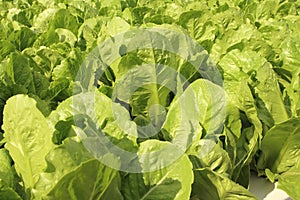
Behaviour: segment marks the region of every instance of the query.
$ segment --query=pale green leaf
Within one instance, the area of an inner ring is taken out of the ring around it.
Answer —
[[[4,110],[4,119],[3,128],[6,141],[5,147],[9,152],[14,161],[16,170],[22,178],[27,189],[32,188],[37,180],[39,175],[46,167],[45,155],[54,147],[51,140],[52,136],[46,119],[40,111],[36,107],[36,101],[24,95],[16,95],[8,100]]]

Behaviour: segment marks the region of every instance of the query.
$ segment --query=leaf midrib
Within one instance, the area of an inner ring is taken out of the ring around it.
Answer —
[[[159,187],[162,182],[166,179],[169,174],[171,170],[167,172],[162,178],[163,179],[159,179],[161,180],[150,189],[149,190],[145,195],[144,193],[144,196],[139,200],[144,200],[144,199],[148,197],[146,196],[149,196],[152,192],[153,191],[158,187]]]

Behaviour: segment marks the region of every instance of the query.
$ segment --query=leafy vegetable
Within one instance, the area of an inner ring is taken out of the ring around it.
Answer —
[[[253,195],[249,193],[246,189],[230,180],[228,178],[204,168],[205,169],[197,169],[195,172],[196,181],[195,181],[193,186],[196,187],[194,194],[192,194],[192,199],[203,199],[201,198],[210,199],[256,199]]]
[[[299,188],[300,161],[299,157],[300,91],[299,87],[300,43],[299,37],[300,25],[300,1],[276,0],[235,0],[188,1],[154,0],[51,1],[35,0],[25,1],[14,0],[0,2],[0,199],[171,199],[203,199],[207,200],[226,199],[257,199],[249,190],[250,170],[273,181],[293,199],[300,199]]]
[[[299,176],[299,157],[300,149],[298,141],[300,136],[299,135],[299,118],[293,118],[275,126],[267,132],[265,137],[262,141],[262,154],[259,160],[258,165],[258,169],[266,169],[271,171],[278,179],[278,187],[284,189],[292,198],[296,199],[299,197],[298,188],[296,185],[291,185]]]
[[[35,101],[23,95],[17,95],[8,100],[4,112],[4,127],[6,142],[5,147],[9,152],[12,158],[15,162],[15,166],[16,170],[24,182],[25,189],[33,188],[35,183],[38,179],[38,175],[46,168],[46,163],[44,159],[46,155],[53,145],[51,142],[51,134],[46,120],[40,111],[35,106]]]
[[[159,162],[161,166],[168,165],[169,161],[166,156],[176,156],[176,147],[174,146],[170,147],[168,142],[160,142],[156,140],[149,140],[141,143],[139,154],[141,155],[139,158],[143,174],[137,173],[127,174],[124,179],[124,187],[123,191],[126,199],[188,199],[190,195],[191,189],[191,185],[193,181],[193,176],[192,165],[185,154],[170,165],[161,169],[156,169]],[[132,192],[136,190],[139,192]]]

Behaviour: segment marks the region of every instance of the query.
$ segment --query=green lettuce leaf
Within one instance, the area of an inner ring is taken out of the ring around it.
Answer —
[[[24,49],[32,46],[36,39],[36,34],[30,29],[26,27],[22,27],[20,30],[16,30],[11,36],[10,34],[9,40],[11,43],[15,45],[16,49],[20,50],[18,51],[23,51]]]
[[[289,71],[294,72],[298,69],[298,68],[300,65],[300,60],[298,56],[300,52],[300,42],[299,38],[295,37],[287,37],[283,42],[281,48],[282,48],[283,66],[281,66]]]
[[[194,169],[195,178],[195,182],[193,184],[193,191],[191,199],[196,200],[219,200],[223,199],[227,200],[232,199],[240,199],[247,200],[249,199],[256,200],[257,198],[243,187],[232,181],[228,178],[220,174],[205,168]]]
[[[137,135],[136,129],[136,125],[130,120],[129,112],[119,104],[112,102],[112,100],[105,95],[101,93],[97,90],[93,91],[95,92],[90,92],[79,94],[67,99],[60,104],[55,111],[51,113],[48,119],[52,125],[51,127],[53,131],[55,131],[55,127],[59,121],[66,121],[73,117],[74,126],[80,126],[80,118],[86,116],[91,119],[91,123],[94,123],[96,127],[100,129],[105,133],[118,140],[128,137],[131,141],[135,143]],[[79,118],[75,124],[77,116]]]
[[[274,181],[273,175],[278,181],[278,188],[279,188],[287,192],[290,197],[294,199],[298,199],[300,194],[299,193],[299,188],[298,184],[296,184],[300,177],[299,159],[300,149],[299,143],[300,135],[299,125],[300,119],[298,118],[293,118],[286,121],[275,126],[267,132],[262,142],[261,149],[262,153],[259,158],[257,165],[260,170],[264,170],[270,181]],[[271,176],[269,175],[271,172]]]
[[[108,168],[97,160],[93,159],[81,164],[79,167],[67,174],[61,179],[57,183],[43,199],[75,199],[80,200],[87,199],[101,199],[106,190],[114,179],[116,175],[117,171],[113,169]]]
[[[285,191],[290,197],[294,199],[298,199],[300,196],[300,192],[299,184],[297,184],[299,179],[300,179],[300,163],[299,158],[296,164],[287,171],[283,173],[278,176],[278,188],[279,188]]]
[[[1,164],[0,171],[0,180],[2,184],[12,188],[14,187],[14,174],[13,169],[11,165],[11,159],[9,155],[7,150],[5,149],[0,149],[0,160]]]
[[[148,141],[142,142],[138,153],[143,173],[129,173],[123,178],[122,187],[122,192],[126,200],[127,199],[141,199],[145,200],[156,199],[188,199],[190,195],[193,179],[192,166],[187,156],[181,152],[181,156],[177,156],[178,151],[177,147],[168,142],[164,142],[155,140],[146,140]],[[170,159],[170,154],[176,156],[176,160]]]
[[[16,95],[8,100],[4,110],[4,119],[3,128],[6,141],[5,147],[8,151],[14,161],[16,170],[19,176],[23,178],[25,189],[32,189],[35,183],[38,179],[39,174],[46,168],[45,155],[53,148],[53,144],[51,141],[52,136],[46,119],[40,111],[36,107],[36,101],[24,95]]]
[[[10,42],[5,40],[1,40],[0,43],[0,60],[4,59],[4,58],[12,52],[15,51],[16,47]]]
[[[1,74],[3,73],[7,74],[13,84],[17,84],[18,86],[19,87],[24,88],[23,90],[30,93],[35,93],[35,91],[32,72],[31,73],[31,68],[35,65],[34,61],[32,61],[30,57],[22,55],[22,54],[15,52],[10,54],[9,58],[5,64],[5,62],[1,63],[1,67],[0,70]]]
[[[299,71],[300,73],[299,69],[298,71],[294,73],[292,79],[291,78],[291,83],[286,87],[286,91],[290,99],[290,105],[292,116],[296,117],[299,116],[300,116],[300,91],[299,87],[300,81]]]
[[[6,149],[0,149],[0,160],[1,164],[0,171],[0,199],[15,200],[21,200],[21,198],[15,191],[15,180],[13,167],[11,165],[11,161],[12,161]]]
[[[225,118],[225,92],[221,87],[205,79],[199,79],[192,83],[171,105],[165,121],[163,125],[163,131],[165,139],[171,139],[173,143],[180,146],[186,150],[191,145],[193,141],[197,142],[202,137],[216,133],[222,128]]]
[[[6,186],[3,186],[0,181],[0,197],[1,199],[10,200],[22,200],[22,199],[13,189]]]
[[[34,188],[34,198],[39,199],[39,198],[46,199],[63,199],[67,198],[84,199],[101,199],[102,195],[110,196],[114,196],[118,199],[122,199],[119,190],[117,171],[106,166],[91,156],[91,155],[78,139],[73,137],[64,140],[63,144],[57,146],[46,155],[47,167],[44,172],[40,174],[39,179]]]
[[[279,174],[283,173],[287,171],[296,164],[299,158],[300,152],[300,146],[299,142],[300,136],[300,118],[293,118],[274,126],[273,128],[268,131],[262,141],[261,148],[262,153],[259,159],[258,164],[258,169],[264,169],[268,168],[274,173]]]
[[[213,140],[206,139],[202,139],[195,143],[190,147],[190,148],[187,153],[188,154],[190,159],[194,166],[194,168],[206,168],[223,175],[226,176],[231,177],[233,165],[227,152],[223,149],[221,145],[222,145],[221,142],[217,143]]]
[[[286,108],[284,104],[283,97],[279,87],[278,82],[276,79],[276,76],[273,70],[272,71],[272,66],[268,63],[266,63],[257,70],[257,74],[256,76],[258,82],[260,82],[256,85],[255,90],[257,92],[258,98],[260,98],[264,103],[271,116],[276,124],[280,123],[287,120],[289,117]]]

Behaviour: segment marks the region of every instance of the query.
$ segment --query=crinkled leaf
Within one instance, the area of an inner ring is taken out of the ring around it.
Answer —
[[[173,143],[181,146],[186,149],[191,145],[192,141],[198,141],[202,137],[203,127],[204,133],[209,134],[217,133],[220,127],[222,127],[223,123],[225,119],[225,92],[220,86],[216,85],[209,81],[204,79],[199,79],[194,82],[186,89],[182,95],[177,98],[175,102],[171,105],[164,124],[163,129],[165,133],[165,137],[173,139]]]
[[[36,101],[24,95],[16,95],[8,100],[4,110],[4,119],[3,128],[6,141],[5,147],[9,152],[15,163],[16,170],[24,182],[26,188],[32,188],[37,180],[39,175],[46,167],[45,156],[53,146],[51,139],[51,133],[47,121],[41,112],[36,107]]]
[[[232,171],[232,163],[228,154],[225,150],[221,147],[220,142],[216,144],[217,143],[213,140],[209,139],[203,139],[192,145],[187,153],[189,155],[190,159],[194,166],[194,168],[208,168],[211,170],[224,175],[224,177],[226,173],[230,178]]]
[[[94,92],[90,92],[79,94],[67,99],[59,105],[55,111],[53,111],[49,117],[49,119],[54,127],[59,121],[78,116],[81,114],[82,116],[87,115],[93,122],[99,128],[107,134],[117,139],[120,139],[127,135],[133,140],[137,135],[135,125],[130,119],[129,113],[123,107],[116,103],[112,102],[110,98],[99,92],[100,91],[95,90]],[[77,126],[81,125],[75,123],[76,127]]]
[[[84,147],[82,143],[73,139],[66,139],[62,145],[57,146],[48,153],[45,157],[47,164],[47,168],[45,168],[44,172],[40,174],[38,182],[34,185],[34,196],[37,198],[45,194],[45,191],[50,191],[50,189],[54,187],[56,183],[60,180],[67,174],[76,169],[82,163],[92,159],[92,157],[87,151]]]
[[[249,164],[257,150],[261,140],[262,136],[262,125],[258,117],[258,114],[256,108],[255,102],[252,95],[249,86],[245,82],[241,82],[240,85],[238,94],[240,94],[238,98],[239,105],[238,106],[246,115],[247,119],[243,119],[244,124],[249,120],[251,126],[243,128],[240,137],[236,139],[236,154],[237,152],[235,163],[234,165],[233,180],[237,180],[240,175],[240,171],[244,168],[244,166]]]
[[[177,147],[168,142],[163,142],[155,140],[146,140],[148,141],[142,142],[138,153],[143,173],[131,173],[126,175],[122,184],[122,192],[124,195],[125,199],[144,199],[142,200],[151,199],[188,199],[190,195],[193,179],[192,166],[187,156],[182,151],[178,151]]]

